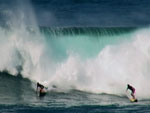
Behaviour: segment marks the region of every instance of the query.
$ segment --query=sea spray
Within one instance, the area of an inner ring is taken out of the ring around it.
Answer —
[[[148,40],[148,36],[141,37],[139,34],[143,34],[143,31],[138,31],[132,34],[131,40],[123,42],[114,44],[107,44],[101,49],[98,45],[99,52],[93,56],[84,55],[80,53],[80,49],[73,49],[77,47],[75,44],[71,48],[71,44],[66,46],[63,51],[66,52],[66,56],[62,59],[57,61],[53,56],[55,56],[52,51],[55,50],[56,53],[60,51],[58,50],[65,45],[59,45],[58,44],[59,49],[55,49],[54,50],[54,46],[49,45],[49,41],[52,43],[53,40],[48,40],[40,33],[32,32],[25,28],[17,30],[13,30],[5,32],[1,29],[1,44],[1,58],[2,58],[0,67],[1,71],[7,70],[10,74],[15,75],[19,72],[17,67],[20,66],[22,67],[21,73],[23,77],[27,78],[33,81],[44,83],[51,88],[54,84],[62,91],[69,89],[75,89],[97,93],[107,93],[112,94],[123,95],[125,91],[126,85],[127,83],[131,83],[136,87],[137,91],[140,90],[139,82],[144,82],[148,80],[144,75],[148,73],[148,68],[144,67],[146,62],[148,64],[149,57],[148,52],[149,45],[147,44],[146,49],[138,45],[141,44],[139,43],[146,45]],[[78,37],[76,40],[84,41],[84,43],[91,41],[91,43],[87,48],[93,48],[94,44],[99,42],[92,41],[91,37],[80,39],[84,37]],[[86,50],[86,43],[83,50],[93,54],[89,49]],[[75,40],[74,36],[69,38],[69,40]],[[57,45],[57,39],[60,44],[58,37],[55,41],[56,47]],[[66,37],[61,38],[60,40],[67,40]],[[103,40],[102,36],[99,40]],[[75,41],[70,41],[72,44]],[[142,49],[144,54],[141,54]],[[125,36],[131,36],[130,34]],[[107,40],[106,36],[104,40]],[[96,49],[92,49],[93,52]],[[145,55],[146,53],[147,61]],[[121,35],[118,36],[121,38]]]
[[[60,62],[52,78],[48,78],[50,79],[50,83],[52,83],[63,89],[70,89],[75,88],[79,90],[82,90],[97,93],[106,93],[111,94],[124,95],[125,94],[126,86],[128,83],[132,85],[136,88],[137,96],[141,98],[149,98],[150,92],[147,90],[143,91],[143,87],[146,89],[149,89],[149,84],[148,86],[149,80],[149,42],[149,30],[148,28],[143,30],[139,30],[131,35],[131,40],[123,42],[119,44],[115,45],[108,45],[101,50],[98,55],[97,54],[94,58],[90,58],[82,59],[80,55],[81,54],[75,53],[77,54],[68,54],[68,58],[64,61]]]
[[[31,16],[30,23],[34,20],[33,25],[29,26],[27,19],[25,14],[21,11],[22,12],[17,14],[23,16],[17,16],[18,21],[14,21],[15,16],[13,18],[6,27],[0,27],[0,59],[0,71],[8,71],[11,75],[16,75],[19,73],[24,77],[30,79],[31,81],[38,82],[45,84],[51,89],[54,84],[57,88],[56,89],[63,91],[70,89],[74,89],[96,93],[104,93],[120,95],[124,95],[125,93],[126,86],[128,83],[132,85],[136,88],[137,96],[141,98],[149,98],[150,92],[146,89],[149,89],[149,64],[150,66],[149,51],[150,45],[149,43],[150,39],[149,28],[135,32],[131,33],[125,33],[115,34],[114,32],[112,36],[109,31],[109,35],[94,35],[85,30],[84,33],[74,33],[67,35],[67,33],[59,35],[58,33],[54,38],[53,35],[47,37],[45,32],[41,33],[38,27],[35,22],[34,17]]]
[[[44,50],[44,39],[40,33],[36,22],[32,8],[29,2],[30,1],[24,1],[20,2],[16,0],[15,2],[11,4],[11,7],[2,9],[2,12],[10,12],[1,15],[4,19],[3,25],[1,25],[0,30],[0,40],[1,45],[0,49],[1,57],[0,70],[3,71],[7,71],[11,74],[13,75],[17,75],[19,73],[23,75],[23,77],[27,77],[32,80],[32,76],[34,76],[33,72],[37,72],[35,70],[38,66],[39,62]],[[18,7],[14,7],[15,4]],[[28,12],[28,13],[26,12],[27,10]],[[38,74],[35,75],[38,76]]]

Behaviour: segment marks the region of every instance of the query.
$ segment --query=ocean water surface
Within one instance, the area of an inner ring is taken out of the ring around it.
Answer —
[[[144,0],[140,3],[139,0],[135,2],[115,0],[111,2],[108,0],[99,0],[88,1],[82,0],[72,1],[63,0],[60,2],[53,0],[49,1],[45,0],[39,0],[10,2],[11,5],[6,4],[6,1],[1,0],[0,5],[1,9],[0,14],[0,81],[0,112],[3,113],[146,113],[150,112],[150,85],[149,86],[150,78],[150,29],[148,26],[148,22],[145,16],[139,20],[132,24],[129,24],[134,17],[130,17],[128,21],[121,16],[120,17],[120,21],[111,22],[107,20],[114,20],[114,13],[119,18],[121,12],[125,13],[128,10],[135,13],[137,7],[138,10],[144,7],[139,13],[144,15],[146,10],[148,7],[148,2]],[[134,86],[136,90],[136,97],[138,98],[138,102],[130,102],[126,93],[127,84],[130,84]],[[36,95],[36,83],[39,82],[49,88],[47,93],[43,98]],[[91,15],[95,10],[94,17],[104,16],[105,23],[101,24],[101,22],[96,19],[92,20]],[[75,18],[84,16],[84,19],[90,17],[85,22],[80,18],[73,20],[65,15],[72,14]],[[111,5],[112,3],[114,8],[119,3],[118,8],[123,10],[114,10],[108,13],[106,8],[112,9]],[[102,9],[105,9],[103,13],[98,16],[95,15]],[[48,15],[51,10],[56,17]],[[95,7],[94,10],[85,9],[88,7]],[[74,9],[70,8],[74,3]],[[41,21],[42,16],[44,20]]]

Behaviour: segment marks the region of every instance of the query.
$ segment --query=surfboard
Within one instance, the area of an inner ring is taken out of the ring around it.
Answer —
[[[129,100],[132,102],[138,102],[138,100],[137,99],[133,99],[133,98]]]
[[[138,102],[138,99],[136,98],[134,99],[131,95],[131,91],[129,89],[127,92],[126,90],[126,94],[128,98],[131,102]]]

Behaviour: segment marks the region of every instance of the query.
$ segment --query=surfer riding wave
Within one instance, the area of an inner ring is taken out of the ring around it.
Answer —
[[[132,86],[128,84],[127,83],[127,87],[126,92],[128,89],[131,90],[131,95],[133,98],[134,100],[135,98],[135,88]]]
[[[47,91],[46,90],[47,88],[43,85],[38,82],[37,83],[37,89],[36,90],[38,94],[39,92],[39,96],[44,96],[45,95]]]

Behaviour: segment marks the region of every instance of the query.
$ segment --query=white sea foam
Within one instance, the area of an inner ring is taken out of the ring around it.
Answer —
[[[29,19],[35,22],[34,23],[33,27],[28,28],[25,21],[21,15],[21,20],[19,22],[15,21],[9,26],[11,29],[0,28],[0,71],[6,70],[13,75],[17,75],[19,71],[18,66],[22,67],[21,73],[23,77],[29,78],[31,81],[40,82],[44,84],[50,88],[55,84],[59,90],[64,91],[70,89],[75,89],[97,93],[105,93],[121,95],[125,95],[126,86],[128,83],[134,86],[136,89],[137,96],[141,98],[150,98],[150,91],[148,90],[150,87],[149,83],[150,81],[150,73],[149,69],[150,65],[150,29],[148,28],[132,33],[132,40],[124,42],[114,45],[108,45],[103,48],[95,57],[87,58],[83,59],[81,55],[77,51],[75,52],[70,48],[66,48],[67,58],[55,62],[51,51],[53,49],[46,40],[46,38],[39,32],[38,28],[34,19]],[[120,39],[123,36],[119,35]],[[67,51],[72,51],[68,53]],[[57,44],[57,42],[54,43]]]
[[[121,43],[117,45],[113,45],[107,46],[101,51],[99,53],[95,58],[90,58],[85,60],[81,59],[79,53],[78,55],[74,54],[69,55],[66,61],[62,62],[57,66],[56,71],[53,75],[53,77],[48,79],[50,84],[52,83],[57,85],[60,87],[65,89],[76,88],[80,90],[82,90],[99,93],[105,93],[123,95],[125,94],[126,86],[128,83],[132,85],[136,88],[136,93],[138,97],[143,98],[149,98],[150,94],[149,90],[149,83],[150,77],[149,79],[150,70],[149,72],[150,58],[149,52],[150,46],[149,30],[147,27],[147,29],[136,31],[138,32],[133,33],[132,38],[129,42]]]

